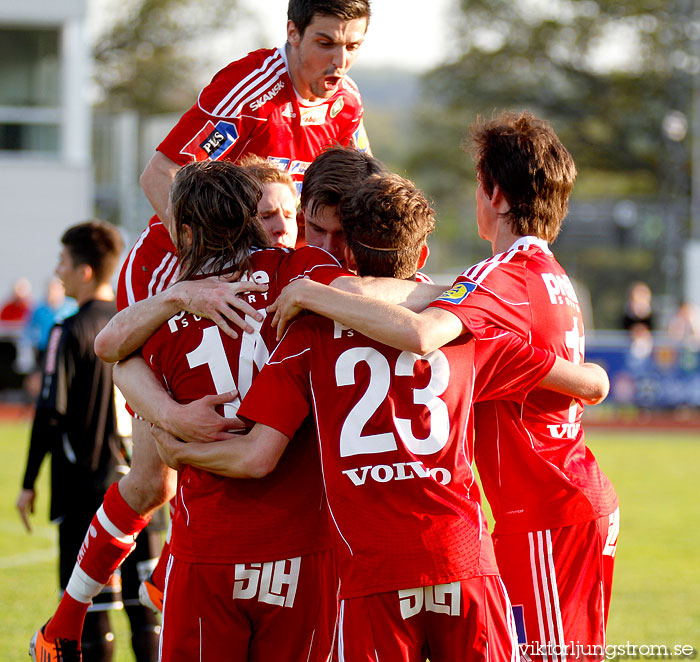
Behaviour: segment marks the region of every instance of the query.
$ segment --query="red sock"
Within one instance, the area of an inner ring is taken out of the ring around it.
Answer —
[[[135,546],[135,538],[148,522],[148,518],[143,518],[128,505],[119,492],[118,483],[113,483],[108,490],[102,505],[93,518],[79,553],[77,563],[74,568],[65,592],[54,615],[44,629],[44,634],[48,641],[60,638],[80,640],[85,616],[92,599],[96,596]]]

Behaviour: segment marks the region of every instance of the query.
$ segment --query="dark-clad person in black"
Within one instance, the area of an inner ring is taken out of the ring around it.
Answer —
[[[34,512],[35,483],[46,454],[51,454],[51,520],[59,525],[59,572],[61,590],[66,587],[89,525],[109,486],[128,470],[126,441],[119,433],[111,364],[104,363],[94,353],[94,338],[117,311],[110,282],[123,248],[121,236],[115,227],[104,222],[92,221],[68,228],[61,239],[63,247],[56,272],[63,282],[68,296],[75,298],[79,306],[78,312],[53,327],[48,343],[41,388],[36,407],[23,483],[16,507],[30,532],[29,514]],[[94,601],[87,614],[80,649],[53,651],[56,659],[108,662],[112,660],[114,643],[107,610],[125,606],[131,623],[133,648],[138,662],[156,662],[158,627],[156,616],[138,603],[138,567],[151,557],[147,536],[142,536],[143,542],[137,545],[134,563],[122,569],[124,602],[118,581],[111,582]],[[41,648],[29,652],[39,660]],[[126,600],[130,589],[134,599]]]

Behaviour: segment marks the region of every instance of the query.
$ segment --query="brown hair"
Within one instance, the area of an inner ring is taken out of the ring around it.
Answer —
[[[302,209],[312,215],[316,213],[320,207],[334,207],[338,205],[343,197],[357,189],[370,175],[383,173],[387,172],[385,166],[379,161],[370,155],[350,147],[345,147],[338,145],[328,147],[317,156],[308,168],[305,174],[300,201]]]
[[[257,206],[262,194],[262,186],[254,177],[239,166],[227,161],[205,161],[187,164],[177,172],[170,193],[176,245],[181,267],[180,280],[185,280],[205,270],[210,273],[219,273],[225,269],[236,270],[246,270],[249,265],[248,259],[251,249],[269,246],[269,239],[257,216]],[[192,240],[189,244],[185,241],[185,224],[192,230]]]
[[[421,249],[435,226],[434,211],[422,192],[412,182],[394,174],[382,174],[369,176],[353,193],[344,198],[339,207],[340,216],[348,247],[352,250],[360,276],[408,278],[415,274],[420,256]]]
[[[316,14],[335,16],[344,21],[348,21],[365,17],[369,23],[371,13],[369,0],[289,0],[287,16],[295,25],[302,38],[307,27],[313,20]]]
[[[61,242],[66,248],[75,266],[86,264],[92,268],[96,283],[105,283],[109,282],[119,262],[124,245],[120,232],[116,227],[104,221],[93,220],[69,227],[62,235]]]
[[[562,222],[568,211],[568,201],[577,173],[574,161],[549,124],[527,112],[517,113],[505,112],[487,121],[480,118],[470,129],[472,151],[475,159],[477,174],[486,193],[490,196],[497,185],[510,206],[507,216],[515,233],[520,236],[533,235],[551,242],[558,236]]]

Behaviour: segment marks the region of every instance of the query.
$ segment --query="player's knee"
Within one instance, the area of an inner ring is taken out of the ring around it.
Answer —
[[[176,475],[174,471],[150,473],[132,470],[119,481],[119,489],[122,496],[131,508],[143,516],[166,503],[176,494]]]

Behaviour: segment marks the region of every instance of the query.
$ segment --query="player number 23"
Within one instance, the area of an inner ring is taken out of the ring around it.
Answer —
[[[335,372],[337,386],[355,385],[355,366],[361,362],[366,363],[370,371],[370,379],[366,390],[350,412],[343,423],[340,436],[340,456],[344,457],[360,454],[372,454],[397,450],[395,435],[392,431],[366,435],[361,434],[365,425],[387,398],[391,384],[391,367],[386,357],[375,349],[367,347],[356,347],[342,353],[336,363]],[[430,455],[443,449],[448,444],[450,427],[447,406],[440,398],[447,388],[450,375],[449,363],[442,351],[437,350],[423,357],[404,351],[398,357],[394,370],[395,377],[413,377],[415,364],[420,360],[429,363],[430,381],[424,388],[412,389],[414,405],[424,405],[430,412],[428,437],[418,438],[413,434],[411,420],[394,416],[394,426],[406,448],[415,455]]]

